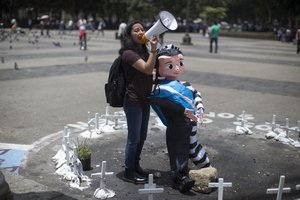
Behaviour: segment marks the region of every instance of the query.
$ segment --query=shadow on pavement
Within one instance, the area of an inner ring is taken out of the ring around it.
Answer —
[[[31,192],[27,193],[13,194],[13,200],[53,200],[51,199],[60,200],[78,200],[76,199],[71,197],[63,194],[59,192],[53,191],[48,192],[48,191],[46,192]]]

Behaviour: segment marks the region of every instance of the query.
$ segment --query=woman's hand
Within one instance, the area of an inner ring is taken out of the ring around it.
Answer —
[[[157,50],[158,38],[159,37],[155,36],[153,37],[149,40],[151,47],[151,52],[154,51],[156,51]]]

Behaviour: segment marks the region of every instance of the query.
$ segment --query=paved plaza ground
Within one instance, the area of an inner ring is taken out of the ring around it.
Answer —
[[[84,51],[79,50],[77,32],[60,36],[52,30],[50,38],[44,37],[37,38],[32,35],[21,36],[16,40],[0,41],[0,167],[16,199],[97,199],[92,195],[99,186],[99,177],[91,177],[91,173],[98,173],[101,169],[95,166],[107,160],[107,171],[114,172],[114,176],[108,176],[106,180],[107,188],[116,191],[116,196],[110,199],[119,200],[123,199],[134,200],[144,199],[148,196],[137,191],[145,186],[123,182],[120,178],[122,176],[126,135],[126,129],[121,129],[92,140],[92,169],[84,173],[93,179],[91,186],[83,191],[69,187],[69,183],[55,173],[55,166],[51,159],[61,147],[63,126],[69,126],[72,142],[85,131],[89,113],[104,115],[106,111],[104,88],[111,62],[118,54],[121,42],[115,39],[115,31],[106,31],[103,37],[94,33],[88,33],[88,49]],[[202,93],[206,113],[205,122],[198,130],[198,138],[208,152],[212,165],[218,169],[218,175],[226,182],[232,182],[232,187],[224,188],[224,200],[261,200],[276,199],[276,194],[266,194],[267,188],[277,188],[281,174],[285,176],[285,187],[290,187],[292,192],[284,194],[282,199],[291,200],[300,199],[300,190],[296,190],[296,185],[300,185],[300,148],[292,145],[265,138],[266,130],[266,122],[271,122],[273,115],[276,115],[276,123],[284,127],[288,117],[290,128],[296,129],[300,120],[300,55],[296,55],[296,45],[283,43],[277,41],[219,37],[219,53],[209,53],[208,39],[199,34],[194,33],[190,34],[193,45],[181,45],[185,33],[165,33],[164,44],[172,43],[180,47],[185,57],[186,71],[181,80],[187,80]],[[164,128],[158,125],[156,117],[152,112],[149,128],[149,133],[142,155],[142,167],[160,173],[161,177],[156,180],[157,187],[164,188],[164,193],[154,194],[154,199],[165,200],[183,200],[188,199],[213,200],[218,198],[218,192],[203,194],[192,191],[184,195],[171,188],[169,177],[169,164],[166,149]],[[236,129],[237,119],[244,110],[251,125],[252,135],[237,134]],[[299,132],[289,130],[289,138],[299,141]],[[109,108],[111,113],[122,110]]]

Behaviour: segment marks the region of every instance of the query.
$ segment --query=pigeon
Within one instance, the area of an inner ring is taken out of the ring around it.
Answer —
[[[60,42],[53,42],[53,45],[59,47],[61,47]]]
[[[15,62],[14,65],[14,69],[17,70],[19,69],[18,66],[17,62]]]

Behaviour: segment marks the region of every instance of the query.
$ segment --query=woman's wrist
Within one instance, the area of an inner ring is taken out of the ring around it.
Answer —
[[[152,50],[148,52],[152,53],[156,53],[158,51],[154,50]]]

